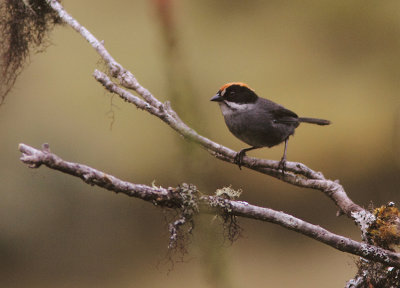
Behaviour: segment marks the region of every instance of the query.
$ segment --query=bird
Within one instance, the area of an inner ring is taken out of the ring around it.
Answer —
[[[289,137],[294,134],[296,128],[302,123],[307,123],[319,125],[329,125],[332,121],[321,119],[305,117],[300,117],[295,113],[272,101],[258,96],[247,84],[240,82],[231,82],[222,86],[215,95],[210,100],[218,103],[226,124],[231,133],[240,140],[251,146],[240,150],[234,158],[234,162],[241,169],[243,158],[248,151],[265,147],[272,147],[285,142],[284,152],[277,169],[281,171],[284,176],[287,150]]]

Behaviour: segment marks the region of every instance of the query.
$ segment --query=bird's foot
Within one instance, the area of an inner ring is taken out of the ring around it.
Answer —
[[[277,169],[282,171],[282,177],[284,176],[286,168],[286,158],[284,157],[283,156],[279,163],[278,167],[279,168]]]
[[[241,169],[243,158],[246,154],[246,150],[248,149],[243,149],[239,151],[236,155],[234,159],[234,163],[238,165],[239,169],[241,170]]]

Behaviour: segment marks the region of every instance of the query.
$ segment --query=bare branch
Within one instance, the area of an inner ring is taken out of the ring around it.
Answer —
[[[23,154],[20,160],[31,168],[39,168],[42,164],[48,167],[80,178],[85,182],[91,185],[95,185],[118,193],[120,192],[129,196],[138,198],[149,201],[156,201],[161,203],[168,200],[168,191],[163,188],[153,188],[145,185],[131,184],[133,183],[123,181],[111,175],[107,174],[85,165],[65,161],[50,152],[47,144],[44,144],[42,150],[38,150],[25,144],[20,144],[19,149]]]
[[[198,201],[199,213],[211,213],[228,214],[277,224],[290,230],[298,232],[311,238],[326,244],[338,250],[352,254],[390,266],[400,268],[400,254],[389,251],[375,246],[362,243],[353,240],[333,233],[316,225],[311,224],[288,214],[271,209],[252,205],[246,202],[227,199],[216,196],[199,196]],[[116,193],[121,192],[131,197],[138,198],[153,203],[154,205],[173,208],[182,207],[185,200],[180,193],[176,193],[177,188],[166,188],[136,184],[121,180],[111,175],[82,164],[69,162],[50,152],[47,143],[41,151],[25,144],[20,144],[19,149],[22,153],[21,161],[32,168],[37,168],[43,165],[55,170],[78,177],[90,185],[94,185],[105,188]],[[185,219],[179,219],[169,228],[174,232],[176,228],[185,223]],[[171,234],[176,235],[176,232]]]
[[[354,212],[366,211],[353,202],[347,195],[343,188],[338,182],[327,179],[319,172],[314,171],[301,163],[291,162],[287,162],[285,175],[282,178],[282,174],[278,169],[279,162],[271,160],[261,159],[245,156],[243,162],[245,167],[271,176],[280,179],[285,182],[301,187],[319,190],[323,192],[334,201],[336,205],[340,208],[341,212],[351,217]],[[95,79],[104,85],[107,90],[118,95],[123,99],[135,105],[139,108],[145,110],[161,119],[181,135],[205,148],[208,152],[217,158],[227,162],[234,163],[234,159],[236,152],[226,147],[198,134],[197,132],[186,125],[171,108],[168,102],[164,104],[157,109],[144,105],[138,97],[123,89],[113,82],[105,73],[95,70],[94,75]]]
[[[163,104],[155,98],[153,96],[148,90],[141,86],[131,72],[123,68],[122,65],[115,61],[109,52],[105,49],[104,45],[104,41],[100,41],[75,19],[70,15],[66,11],[58,1],[54,0],[46,0],[51,7],[58,13],[60,18],[66,23],[71,26],[74,30],[81,34],[98,53],[108,66],[112,76],[118,78],[120,82],[120,84],[127,88],[132,89],[139,93],[143,98],[147,102],[154,107],[159,107]]]
[[[105,48],[102,41],[97,40],[91,33],[70,15],[66,11],[56,0],[46,0],[49,4],[59,15],[61,19],[84,37],[99,54],[102,59],[107,63],[111,75],[118,79],[120,85],[133,90],[144,99],[144,101],[120,87],[115,83],[105,74],[97,70],[94,73],[94,77],[109,91],[118,95],[123,99],[133,104],[139,108],[145,110],[161,119],[173,129],[186,138],[200,145],[217,158],[227,162],[234,163],[234,159],[236,152],[205,137],[199,134],[184,123],[172,108],[168,102],[163,104],[156,98],[145,88],[141,86],[133,74],[116,61]],[[319,172],[313,170],[301,163],[291,162],[287,162],[284,176],[279,170],[279,161],[261,159],[245,156],[243,159],[243,166],[279,179],[283,181],[300,187],[309,188],[321,191],[326,195],[333,200],[340,210],[340,214],[344,214],[356,220],[356,223],[363,229],[363,225],[358,214],[361,213],[365,216],[371,217],[370,213],[352,201],[347,195],[344,189],[338,182],[327,179]]]

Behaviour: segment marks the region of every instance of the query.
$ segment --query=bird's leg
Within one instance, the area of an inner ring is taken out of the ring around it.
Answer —
[[[256,149],[259,147],[249,147],[251,148],[246,148],[239,151],[236,155],[234,159],[234,163],[238,165],[239,169],[241,169],[241,165],[242,165],[243,158],[246,154],[246,152],[254,149]]]
[[[284,176],[286,163],[286,157],[288,142],[289,137],[288,136],[285,140],[284,154],[283,155],[280,161],[278,166],[278,170],[282,170],[282,176]]]

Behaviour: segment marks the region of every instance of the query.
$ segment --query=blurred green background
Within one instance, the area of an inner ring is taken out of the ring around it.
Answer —
[[[47,141],[52,151],[67,160],[86,164],[131,182],[172,186],[185,182],[196,184],[204,194],[224,186],[243,189],[241,200],[286,212],[345,236],[360,240],[358,229],[344,216],[337,218],[335,205],[320,192],[293,187],[277,180],[215,159],[204,150],[184,140],[158,119],[107,93],[91,76],[95,68],[103,69],[96,52],[70,27],[58,27],[51,34],[51,45],[44,53],[31,55],[31,62],[23,72],[0,110],[0,287],[342,287],[355,273],[354,257],[272,224],[240,219],[244,235],[232,245],[223,240],[221,222],[209,216],[199,217],[188,255],[172,269],[166,258],[168,239],[166,212],[145,202],[87,185],[78,179],[43,167],[31,171],[19,161],[18,142],[39,147]],[[208,101],[223,83],[234,81],[246,82],[262,96],[277,102],[303,116],[327,118],[334,124],[327,127],[301,125],[289,142],[288,160],[302,162],[331,179],[340,179],[351,199],[365,207],[399,201],[400,135],[400,1],[214,1],[65,1],[65,8],[99,39],[104,41],[109,52],[138,78],[141,84],[162,101],[170,100],[185,122],[206,137],[237,150],[246,146],[228,132],[217,104]],[[283,150],[282,146],[250,152],[252,156],[279,160]]]

